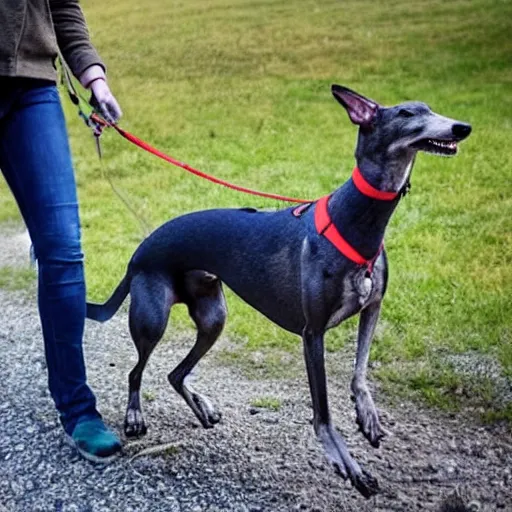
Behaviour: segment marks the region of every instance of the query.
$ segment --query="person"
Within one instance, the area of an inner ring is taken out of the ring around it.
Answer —
[[[59,48],[70,69],[84,87],[90,90],[104,117],[111,122],[117,122],[121,115],[121,110],[108,85],[104,65],[91,43],[83,13],[77,0],[20,0],[13,2],[0,2],[0,141],[0,168],[14,196],[30,235],[38,262],[38,303],[47,365],[49,389],[68,439],[85,458],[98,462],[109,462],[121,449],[120,440],[104,423],[96,407],[95,397],[87,383],[82,343],[86,310],[84,270],[76,186],[64,116],[56,85],[57,75],[55,64]]]

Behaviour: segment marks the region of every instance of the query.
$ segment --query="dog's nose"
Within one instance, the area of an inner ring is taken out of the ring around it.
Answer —
[[[470,124],[457,123],[452,126],[452,132],[454,136],[460,139],[462,139],[468,136],[471,132],[472,128]]]

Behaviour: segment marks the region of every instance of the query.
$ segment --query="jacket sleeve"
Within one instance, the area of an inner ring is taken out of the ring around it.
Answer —
[[[79,0],[49,0],[50,8],[58,45],[63,56],[74,75],[78,78],[89,67],[98,63],[105,71],[105,66],[91,42],[83,13],[79,4]]]

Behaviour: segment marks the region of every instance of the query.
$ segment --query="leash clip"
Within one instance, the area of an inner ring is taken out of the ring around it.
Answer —
[[[94,135],[96,146],[97,153],[100,160],[102,159],[102,154],[100,140],[101,131],[98,135],[95,131]]]
[[[399,193],[401,198],[405,197],[410,191],[411,187],[411,183],[409,179],[408,178],[406,182],[400,191]]]

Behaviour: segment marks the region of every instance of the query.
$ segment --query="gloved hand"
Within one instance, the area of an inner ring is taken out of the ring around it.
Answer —
[[[106,75],[102,67],[98,65],[93,65],[86,69],[82,74],[79,79],[82,85],[87,89],[91,90],[92,94],[90,102],[93,107],[102,115],[107,122],[115,124],[119,120],[122,115],[120,106],[111,92],[107,82]]]

